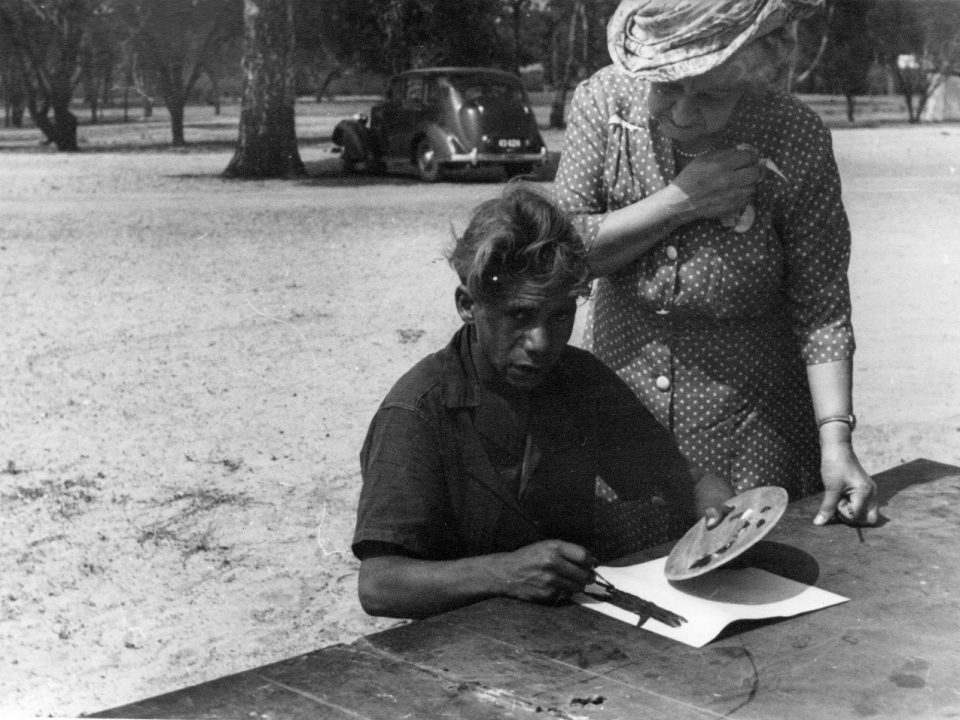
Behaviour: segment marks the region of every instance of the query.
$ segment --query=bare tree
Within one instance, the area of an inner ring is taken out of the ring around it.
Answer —
[[[74,91],[82,76],[81,51],[91,26],[103,5],[103,0],[4,0],[0,5],[0,40],[6,48],[4,55],[12,64],[7,74],[21,82],[31,118],[47,139],[62,151],[78,151],[77,132],[78,120],[69,107]]]
[[[856,95],[867,91],[867,76],[875,58],[875,49],[866,24],[866,15],[876,6],[877,0],[827,0],[825,11],[800,21],[796,27],[798,44],[796,65],[804,67],[802,72],[791,66],[786,85],[787,90],[831,94],[842,93],[846,99],[848,121],[855,120]]]
[[[512,70],[519,75],[522,55],[521,50],[523,22],[524,16],[530,12],[532,3],[531,0],[503,0],[506,8],[509,12],[509,18],[511,27],[512,47]]]
[[[91,23],[80,50],[79,59],[84,99],[90,109],[90,122],[96,124],[99,120],[99,110],[101,103],[109,105],[113,71],[118,61],[119,36],[114,33],[116,29],[106,17],[99,17],[97,22]]]
[[[837,0],[826,0],[826,11],[817,50],[805,69],[799,71],[795,68],[792,68],[787,80],[787,88],[791,90],[794,84],[803,84],[816,69],[824,57],[830,42],[833,26],[833,20],[837,5]]]
[[[565,127],[565,113],[566,97],[571,85],[574,69],[576,65],[586,66],[589,40],[589,28],[585,0],[577,0],[573,5],[568,19],[566,53],[566,58],[562,75],[556,86],[549,119],[550,127],[561,129]],[[578,36],[580,56],[578,58]]]
[[[306,171],[298,151],[295,129],[294,47],[293,8],[291,0],[245,0],[243,66],[244,82],[238,143],[233,157],[224,172],[225,177],[246,178],[295,177],[306,175]]]
[[[22,66],[19,62],[9,42],[4,42],[2,32],[0,32],[0,92],[3,96],[4,104],[4,127],[13,126],[19,128],[23,126],[23,119],[26,109],[26,83],[22,73]]]
[[[207,68],[213,65],[213,58],[221,48],[240,32],[242,0],[113,0],[114,7],[120,14],[130,33],[130,41],[142,66],[155,77],[159,94],[170,113],[172,144],[179,147],[185,144],[184,127],[184,114],[187,103],[198,81]]]
[[[132,95],[134,100],[139,102],[143,109],[143,119],[152,117],[154,102],[154,92],[151,74],[146,71],[141,58],[128,35],[120,44],[120,65],[119,70],[122,76],[122,82],[116,89],[122,91],[123,121],[128,122]]]
[[[867,15],[872,34],[883,58],[896,78],[906,103],[909,122],[919,122],[929,98],[948,75],[960,73],[960,4],[952,0],[883,0]]]
[[[332,59],[347,67],[362,68],[389,75],[410,68],[440,64],[506,67],[509,63],[506,44],[498,33],[498,22],[501,18],[502,0],[328,0],[322,4],[313,0],[298,0],[302,16],[318,18],[319,36]]]
[[[866,25],[866,14],[875,4],[874,0],[847,0],[838,7],[838,16],[833,24],[831,44],[825,64],[826,70],[832,77],[835,85],[846,98],[847,118],[851,123],[855,120],[856,106],[856,95],[867,91],[868,77],[875,53]]]

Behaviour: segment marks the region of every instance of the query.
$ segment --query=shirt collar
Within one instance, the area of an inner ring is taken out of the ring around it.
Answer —
[[[441,379],[441,395],[444,405],[449,408],[473,407],[478,406],[480,385],[471,357],[472,334],[470,326],[464,324],[453,337],[443,353],[444,358]]]

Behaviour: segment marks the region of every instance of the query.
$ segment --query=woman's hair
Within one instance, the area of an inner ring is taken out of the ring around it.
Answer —
[[[508,183],[501,196],[481,203],[473,212],[467,228],[453,243],[446,253],[447,260],[475,300],[480,302],[493,301],[519,282],[546,294],[566,292],[572,295],[586,297],[589,293],[589,282],[585,248],[567,216],[545,195],[526,183]]]

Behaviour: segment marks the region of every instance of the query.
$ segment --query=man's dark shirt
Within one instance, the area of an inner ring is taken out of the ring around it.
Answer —
[[[472,329],[464,325],[445,349],[422,360],[403,376],[389,392],[372,421],[360,455],[363,481],[352,551],[360,559],[380,554],[398,554],[427,559],[450,559],[512,550],[548,537],[594,547],[594,510],[598,477],[620,498],[658,509],[647,517],[650,543],[666,540],[667,524],[678,527],[667,506],[680,510],[680,527],[694,519],[690,473],[670,437],[619,378],[591,354],[568,345],[546,379],[532,391],[527,462],[523,462],[523,443],[507,437],[492,394],[480,384],[471,359]],[[525,481],[520,483],[508,470],[523,465]]]

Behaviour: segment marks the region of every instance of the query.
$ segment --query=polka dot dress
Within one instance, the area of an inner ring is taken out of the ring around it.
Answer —
[[[775,163],[786,179],[765,171],[754,199],[755,221],[744,233],[724,226],[719,220],[701,220],[682,227],[630,265],[598,281],[585,332],[585,344],[620,375],[661,422],[671,430],[689,461],[729,478],[738,492],[760,485],[781,485],[795,498],[821,491],[818,440],[804,365],[850,358],[854,350],[847,279],[850,239],[829,133],[814,113],[789,94],[766,92],[744,95],[717,146],[750,143]],[[607,67],[582,84],[574,95],[555,191],[562,207],[572,215],[589,248],[606,213],[633,203],[668,185],[677,172],[672,143],[649,122],[646,111],[647,84]]]

